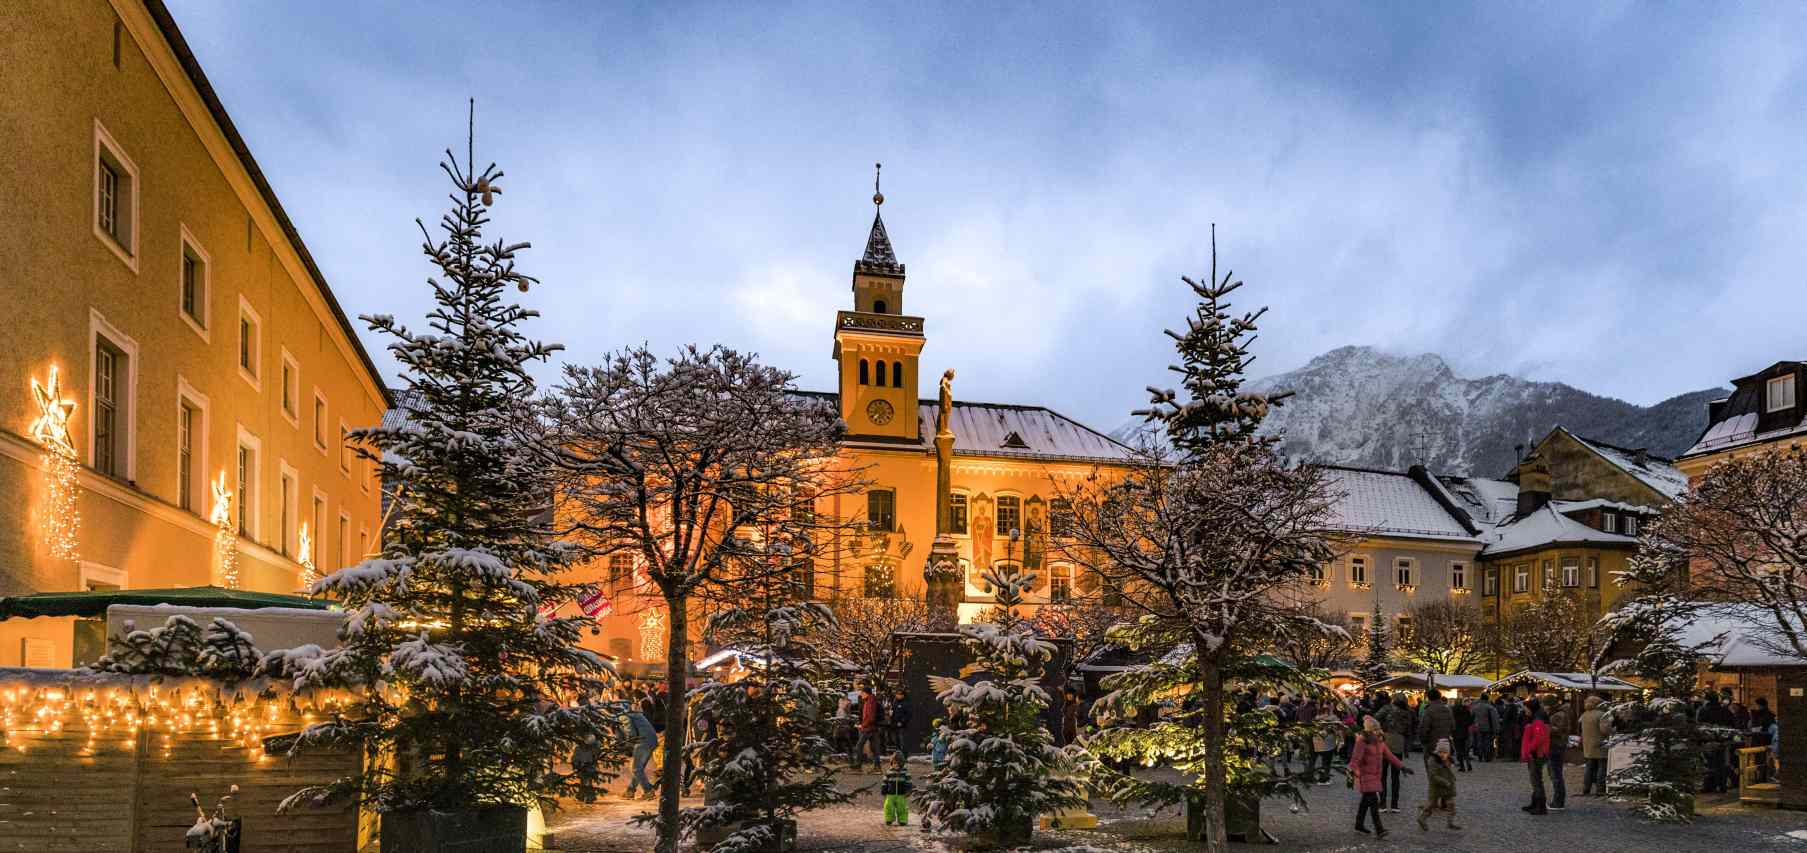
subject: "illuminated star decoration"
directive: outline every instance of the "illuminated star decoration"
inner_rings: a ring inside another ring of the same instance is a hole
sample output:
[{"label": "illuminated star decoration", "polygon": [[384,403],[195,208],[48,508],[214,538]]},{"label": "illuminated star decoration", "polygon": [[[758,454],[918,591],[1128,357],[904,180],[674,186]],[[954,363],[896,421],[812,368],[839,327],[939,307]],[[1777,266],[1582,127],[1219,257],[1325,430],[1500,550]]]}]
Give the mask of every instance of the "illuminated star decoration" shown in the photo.
[{"label": "illuminated star decoration", "polygon": [[229,589],[240,589],[238,565],[237,536],[232,527],[231,500],[233,494],[226,488],[226,472],[222,470],[217,481],[212,484],[213,504],[209,519],[216,525],[214,544],[220,567],[220,574],[224,586]]},{"label": "illuminated star decoration", "polygon": [[645,612],[640,624],[641,644],[641,658],[646,659],[657,659],[665,654],[666,631],[665,626],[665,616],[663,610],[653,609]]},{"label": "illuminated star decoration", "polygon": [[39,414],[30,426],[29,433],[45,450],[41,457],[44,471],[44,500],[40,507],[40,519],[46,545],[53,557],[72,560],[78,559],[79,508],[77,504],[79,463],[69,429],[69,419],[75,407],[74,401],[63,398],[58,368],[51,365],[44,383],[33,377],[31,382],[33,395]]},{"label": "illuminated star decoration", "polygon": [[312,543],[307,523],[303,522],[300,527],[298,535],[298,547],[297,562],[302,566],[301,581],[304,590],[309,588],[321,578],[316,569],[312,555]]}]

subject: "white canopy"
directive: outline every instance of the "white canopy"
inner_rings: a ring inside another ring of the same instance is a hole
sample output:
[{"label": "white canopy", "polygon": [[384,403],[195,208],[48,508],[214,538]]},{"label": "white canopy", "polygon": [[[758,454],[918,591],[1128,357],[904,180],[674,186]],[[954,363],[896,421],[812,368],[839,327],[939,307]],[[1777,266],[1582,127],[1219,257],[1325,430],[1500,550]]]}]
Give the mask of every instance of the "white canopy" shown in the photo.
[{"label": "white canopy", "polygon": [[1638,686],[1618,678],[1606,675],[1595,675],[1585,672],[1560,672],[1520,671],[1490,684],[1485,688],[1489,692],[1518,686],[1524,684],[1532,684],[1560,690],[1579,691],[1631,692],[1641,690]]},{"label": "white canopy", "polygon": [[1439,689],[1454,690],[1478,690],[1488,687],[1491,682],[1484,678],[1470,675],[1421,672],[1410,672],[1397,674],[1368,686],[1375,689],[1398,686],[1409,686],[1420,690],[1424,689],[1433,681]]}]

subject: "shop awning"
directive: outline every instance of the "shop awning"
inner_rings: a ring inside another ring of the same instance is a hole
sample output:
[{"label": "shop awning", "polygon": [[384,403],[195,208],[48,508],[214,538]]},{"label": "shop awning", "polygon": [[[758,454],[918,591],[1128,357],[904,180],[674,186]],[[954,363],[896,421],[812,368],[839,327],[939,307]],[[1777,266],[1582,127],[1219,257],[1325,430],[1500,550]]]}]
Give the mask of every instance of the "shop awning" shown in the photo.
[{"label": "shop awning", "polygon": [[247,609],[276,608],[330,609],[331,603],[293,595],[228,589],[214,586],[155,589],[130,589],[72,592],[52,592],[0,598],[0,619],[61,616],[100,617],[105,615],[108,607],[115,604],[150,605],[168,604],[189,607],[223,607]]}]

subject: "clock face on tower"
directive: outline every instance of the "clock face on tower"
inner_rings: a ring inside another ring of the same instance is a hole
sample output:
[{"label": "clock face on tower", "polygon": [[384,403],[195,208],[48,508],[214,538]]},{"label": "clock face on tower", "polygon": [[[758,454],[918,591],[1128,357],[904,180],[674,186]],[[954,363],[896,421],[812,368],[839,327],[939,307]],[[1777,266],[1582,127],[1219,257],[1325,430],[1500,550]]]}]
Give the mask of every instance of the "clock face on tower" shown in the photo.
[{"label": "clock face on tower", "polygon": [[884,400],[872,400],[865,409],[869,420],[874,424],[882,426],[887,424],[893,419],[894,411],[890,403]]}]

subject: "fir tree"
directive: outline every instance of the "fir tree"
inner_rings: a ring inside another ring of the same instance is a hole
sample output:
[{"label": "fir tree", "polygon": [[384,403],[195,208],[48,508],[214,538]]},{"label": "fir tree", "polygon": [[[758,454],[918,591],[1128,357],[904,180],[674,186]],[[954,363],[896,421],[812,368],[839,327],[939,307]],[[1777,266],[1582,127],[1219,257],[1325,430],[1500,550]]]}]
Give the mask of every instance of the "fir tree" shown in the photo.
[{"label": "fir tree", "polygon": [[1699,605],[1655,590],[1610,613],[1602,621],[1612,635],[1611,649],[1636,649],[1632,655],[1594,664],[1606,672],[1632,674],[1655,686],[1648,697],[1613,703],[1605,708],[1615,721],[1614,743],[1632,741],[1648,748],[1637,752],[1629,764],[1613,771],[1613,783],[1647,791],[1641,810],[1650,819],[1665,822],[1691,823],[1695,812],[1695,794],[1704,775],[1706,752],[1735,732],[1698,723],[1688,701],[1695,686],[1702,655],[1718,638],[1691,645],[1682,639],[1681,627],[1701,615]]},{"label": "fir tree", "polygon": [[616,715],[601,702],[611,682],[606,662],[579,645],[583,617],[542,618],[539,608],[571,601],[588,587],[560,582],[574,552],[556,541],[547,518],[553,482],[529,450],[535,441],[529,403],[536,385],[526,369],[558,349],[523,337],[518,326],[538,313],[506,300],[507,291],[535,281],[515,268],[516,254],[528,244],[484,243],[482,234],[503,173],[492,165],[478,172],[468,154],[462,164],[448,151],[442,169],[453,184],[452,209],[441,219],[442,240],[421,225],[424,252],[440,274],[427,280],[436,306],[427,315],[428,331],[415,332],[386,315],[365,317],[374,330],[388,336],[411,402],[405,420],[353,432],[359,454],[374,461],[395,509],[379,555],[329,575],[311,587],[312,594],[334,597],[349,614],[335,650],[295,650],[270,655],[270,668],[293,677],[297,685],[357,690],[358,699],[343,715],[305,730],[294,748],[357,746],[394,761],[366,761],[364,774],[303,791],[284,804],[357,794],[380,812],[416,809],[465,810],[500,805],[553,807],[555,796],[590,800],[602,793],[599,775],[559,769],[580,743],[610,740]]},{"label": "fir tree", "polygon": [[108,652],[85,669],[96,672],[153,675],[204,675],[230,682],[250,677],[257,669],[263,655],[255,645],[253,637],[226,619],[215,617],[204,631],[188,616],[177,614],[169,617],[163,626],[139,631],[131,621],[125,622],[126,634],[121,637],[109,637]]},{"label": "fir tree", "polygon": [[[1200,839],[1210,851],[1226,849],[1224,808],[1232,789],[1282,795],[1287,789],[1241,773],[1231,750],[1239,735],[1237,725],[1260,725],[1235,714],[1228,695],[1229,680],[1250,669],[1250,656],[1279,636],[1327,629],[1281,594],[1305,582],[1336,555],[1325,537],[1334,498],[1322,470],[1290,464],[1257,431],[1270,406],[1280,399],[1242,390],[1257,322],[1266,309],[1236,315],[1229,297],[1243,285],[1229,274],[1218,276],[1214,249],[1211,279],[1182,279],[1199,300],[1185,332],[1166,332],[1175,341],[1184,392],[1150,387],[1151,405],[1137,414],[1164,430],[1171,453],[1151,445],[1121,479],[1095,478],[1072,493],[1071,544],[1064,552],[1122,591],[1126,604],[1156,620],[1147,641],[1187,639],[1195,658],[1187,665],[1150,665],[1147,677],[1166,680],[1168,690],[1192,696],[1198,708],[1185,732],[1168,728],[1147,729],[1110,748],[1155,764],[1180,764],[1188,767],[1187,795],[1204,811]],[[1134,801],[1159,792],[1122,776],[1111,793],[1114,799]],[[1125,678],[1119,702],[1157,694],[1155,685]]]},{"label": "fir tree", "polygon": [[996,592],[989,622],[959,626],[973,660],[967,669],[986,675],[975,683],[934,677],[938,700],[950,711],[939,733],[949,743],[945,766],[933,771],[913,796],[931,826],[999,842],[1026,841],[1037,816],[1087,804],[1082,783],[1066,775],[1080,770],[1081,749],[1057,747],[1043,720],[1051,699],[1037,683],[1055,652],[1054,645],[1039,638],[1030,623],[1015,612],[1035,578],[1008,561],[984,570],[984,577]]},{"label": "fir tree", "polygon": [[1391,648],[1388,622],[1386,616],[1377,605],[1371,613],[1366,634],[1366,653],[1363,661],[1358,670],[1365,684],[1371,684],[1390,678],[1392,673]]},{"label": "fir tree", "polygon": [[691,693],[693,712],[706,721],[707,735],[689,745],[689,755],[704,783],[706,805],[684,811],[682,822],[687,832],[702,829],[730,829],[729,835],[709,848],[714,853],[750,853],[781,848],[783,827],[805,811],[850,800],[853,794],[837,790],[827,719],[817,685],[831,678],[829,659],[820,646],[822,631],[834,621],[832,613],[820,603],[796,600],[779,588],[788,584],[779,576],[758,577],[751,590],[741,587],[747,605],[725,609],[711,617],[709,631],[717,640],[738,651],[752,664],[749,673],[740,681],[711,680]]}]

